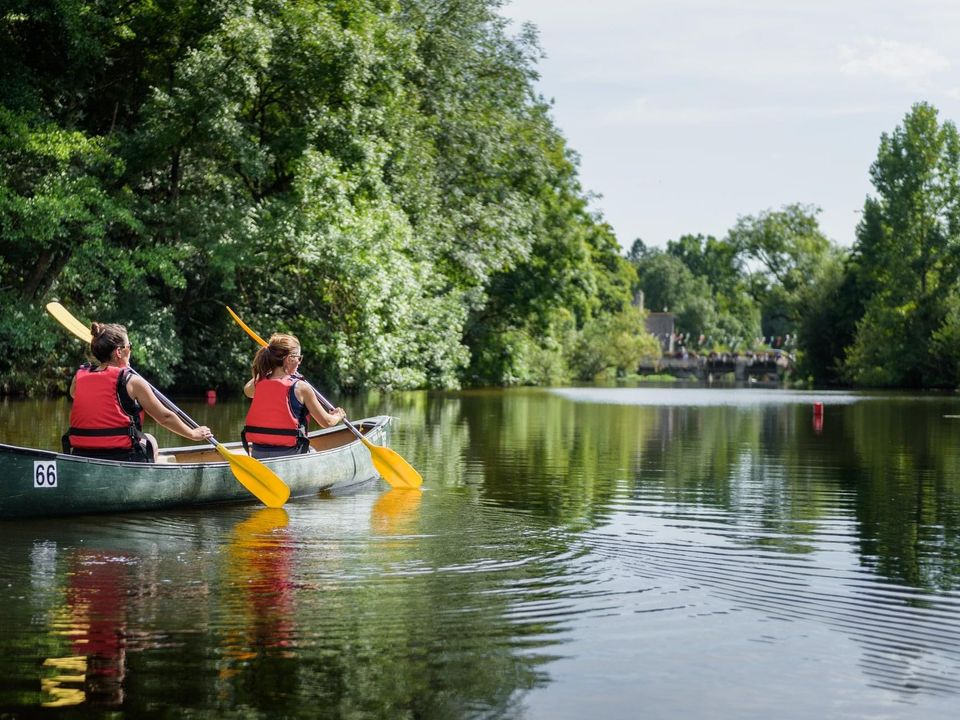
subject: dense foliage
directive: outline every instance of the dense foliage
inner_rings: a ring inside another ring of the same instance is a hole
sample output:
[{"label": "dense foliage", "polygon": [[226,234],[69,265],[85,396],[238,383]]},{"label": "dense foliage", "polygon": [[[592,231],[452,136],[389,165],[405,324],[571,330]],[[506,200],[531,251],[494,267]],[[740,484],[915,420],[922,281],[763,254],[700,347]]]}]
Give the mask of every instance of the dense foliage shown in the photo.
[{"label": "dense foliage", "polygon": [[[635,366],[641,352],[657,352],[630,303],[635,276],[609,227],[590,210],[577,178],[577,162],[533,87],[540,50],[531,27],[512,35],[494,0],[7,0],[0,27],[0,331],[2,391],[31,392],[63,387],[81,349],[42,312],[44,303],[56,297],[81,318],[120,322],[129,327],[138,366],[159,384],[184,388],[240,386],[255,348],[223,310],[229,304],[258,332],[293,331],[304,345],[304,372],[328,386],[397,388],[540,382]],[[586,351],[599,328],[624,325],[638,337]]]}]

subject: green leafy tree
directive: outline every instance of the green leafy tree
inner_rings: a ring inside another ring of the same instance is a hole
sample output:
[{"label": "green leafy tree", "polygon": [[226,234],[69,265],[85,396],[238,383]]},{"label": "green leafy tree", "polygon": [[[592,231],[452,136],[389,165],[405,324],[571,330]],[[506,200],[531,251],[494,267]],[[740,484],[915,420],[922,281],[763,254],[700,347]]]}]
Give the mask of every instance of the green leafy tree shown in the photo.
[{"label": "green leafy tree", "polygon": [[471,349],[471,362],[466,374],[469,382],[505,384],[541,382],[563,373],[576,331],[593,317],[622,311],[629,304],[633,270],[620,256],[618,243],[609,227],[589,211],[587,197],[578,184],[576,158],[550,119],[547,104],[533,92],[534,63],[542,54],[531,27],[511,38],[505,20],[497,15],[498,2],[475,0],[440,4],[415,0],[402,3],[404,19],[416,32],[419,63],[410,72],[426,122],[423,136],[430,151],[422,154],[415,172],[400,179],[402,197],[423,199],[425,180],[435,188],[426,206],[432,211],[411,213],[416,233],[430,237],[429,256],[468,310],[463,342]]},{"label": "green leafy tree", "polygon": [[[0,21],[0,126],[0,222],[4,230],[2,255],[0,331],[11,348],[48,348],[41,304],[55,294],[82,318],[123,322],[129,328],[138,366],[157,383],[186,389],[241,386],[254,349],[222,310],[230,303],[262,334],[284,329],[298,333],[307,356],[302,369],[321,384],[332,388],[456,386],[463,382],[545,382],[569,375],[572,350],[587,324],[618,316],[630,305],[634,274],[608,225],[589,209],[589,196],[579,185],[577,161],[534,88],[540,50],[532,27],[511,35],[498,0],[360,0],[350,3],[267,0],[98,0],[12,0]],[[64,381],[77,348],[64,336],[41,374],[58,371]],[[24,374],[9,382],[10,391],[44,384]]]},{"label": "green leafy tree", "polygon": [[744,259],[750,274],[748,280],[749,291],[761,308],[763,335],[783,336],[796,334],[804,311],[803,301],[804,293],[812,278],[818,274],[823,264],[832,260],[835,250],[820,230],[816,219],[819,209],[799,204],[790,204],[777,211],[765,211],[755,216],[741,216],[728,235],[728,241]]},{"label": "green leafy tree", "polygon": [[688,332],[695,336],[718,334],[720,328],[712,289],[706,278],[697,276],[676,256],[659,251],[647,253],[637,266],[638,286],[643,293],[644,307],[653,312],[671,312],[677,317],[676,325],[679,332]]},{"label": "green leafy tree", "polygon": [[897,385],[929,385],[955,382],[955,376],[937,357],[952,336],[949,299],[958,281],[960,220],[960,137],[952,122],[939,123],[934,107],[921,103],[914,106],[894,133],[882,135],[877,157],[870,174],[878,195],[867,199],[855,249],[862,288],[871,293],[864,301],[865,310],[843,364],[847,377],[860,384]]},{"label": "green leafy tree", "polygon": [[[728,240],[718,240],[712,236],[694,235],[685,235],[677,240],[668,242],[666,253],[682,261],[695,277],[704,279],[709,286],[711,295],[709,299],[701,295],[693,304],[709,303],[710,310],[700,310],[701,315],[710,313],[713,319],[710,323],[699,322],[706,335],[721,338],[733,338],[735,343],[743,342],[747,346],[752,345],[752,339],[760,335],[760,310],[748,291],[746,274],[740,249]],[[690,321],[685,318],[683,328],[690,329]]]},{"label": "green leafy tree", "polygon": [[689,234],[667,242],[666,252],[681,261],[695,276],[704,278],[716,293],[733,292],[743,279],[743,262],[739,254],[739,248],[729,242],[719,240],[712,236],[694,235]]},{"label": "green leafy tree", "polygon": [[644,314],[635,308],[629,308],[616,315],[605,315],[586,324],[574,349],[571,365],[575,368],[578,378],[589,380],[610,372],[620,376],[635,372],[643,360],[657,360],[660,356],[660,346],[656,339],[644,331]]},{"label": "green leafy tree", "polygon": [[862,307],[848,256],[840,253],[833,262],[825,262],[801,295],[801,299],[804,309],[798,330],[800,340],[799,367],[800,374],[822,384],[835,384],[842,381],[842,365],[845,349],[851,342],[856,323],[862,314]]}]

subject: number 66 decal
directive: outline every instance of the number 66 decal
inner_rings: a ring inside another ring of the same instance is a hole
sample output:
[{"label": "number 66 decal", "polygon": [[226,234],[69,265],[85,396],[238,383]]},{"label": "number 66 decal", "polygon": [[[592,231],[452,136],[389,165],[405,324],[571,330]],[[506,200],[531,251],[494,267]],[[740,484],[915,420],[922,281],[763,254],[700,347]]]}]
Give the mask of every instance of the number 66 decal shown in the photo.
[{"label": "number 66 decal", "polygon": [[56,461],[35,461],[34,464],[33,488],[46,488],[57,487],[57,466]]}]

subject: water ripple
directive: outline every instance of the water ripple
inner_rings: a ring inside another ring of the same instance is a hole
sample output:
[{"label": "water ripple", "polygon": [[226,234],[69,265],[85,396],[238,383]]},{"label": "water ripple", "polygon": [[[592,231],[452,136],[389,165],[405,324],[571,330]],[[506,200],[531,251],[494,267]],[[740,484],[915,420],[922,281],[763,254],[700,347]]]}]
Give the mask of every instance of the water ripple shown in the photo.
[{"label": "water ripple", "polygon": [[[592,532],[583,539],[593,554],[632,577],[661,583],[660,600],[648,598],[635,612],[702,612],[699,596],[685,603],[671,600],[693,589],[707,592],[710,597],[727,602],[731,612],[750,612],[758,622],[764,619],[790,623],[814,623],[842,634],[862,647],[861,667],[877,685],[911,693],[960,693],[960,593],[949,591],[935,593],[879,581],[868,570],[848,564],[835,567],[838,552],[856,540],[843,530],[845,522],[804,523],[813,533],[800,536],[762,530],[759,523],[747,535],[720,512],[683,511],[677,506],[664,513],[663,505],[633,506],[629,514],[612,517],[613,526]],[[802,554],[786,553],[780,548],[784,541],[795,541],[809,550]],[[771,549],[764,549],[764,540],[773,542]]]}]

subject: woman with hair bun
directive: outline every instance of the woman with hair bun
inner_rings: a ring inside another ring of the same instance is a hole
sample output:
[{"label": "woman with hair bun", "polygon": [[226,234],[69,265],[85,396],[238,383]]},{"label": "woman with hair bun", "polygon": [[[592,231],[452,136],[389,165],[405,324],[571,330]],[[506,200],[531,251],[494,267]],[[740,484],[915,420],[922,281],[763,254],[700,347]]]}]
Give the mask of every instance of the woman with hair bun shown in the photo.
[{"label": "woman with hair bun", "polygon": [[150,385],[130,368],[131,347],[125,326],[114,324],[104,324],[93,322],[91,326],[91,353],[97,364],[86,364],[79,368],[71,383],[70,394],[74,401],[71,409],[69,430],[63,437],[64,451],[80,456],[138,462],[152,462],[156,461],[157,443],[152,436],[142,431],[142,417],[144,411],[165,428],[185,438],[199,442],[213,435],[206,425],[191,429],[175,413],[160,402]]},{"label": "woman with hair bun", "polygon": [[253,399],[241,436],[244,448],[255,458],[259,459],[305,453],[309,451],[307,428],[309,416],[313,416],[321,427],[331,427],[345,418],[345,411],[339,407],[329,413],[322,407],[313,388],[298,372],[302,356],[300,344],[296,337],[286,334],[273,334],[265,347],[260,348],[253,361],[253,377],[244,387],[245,395]]}]

